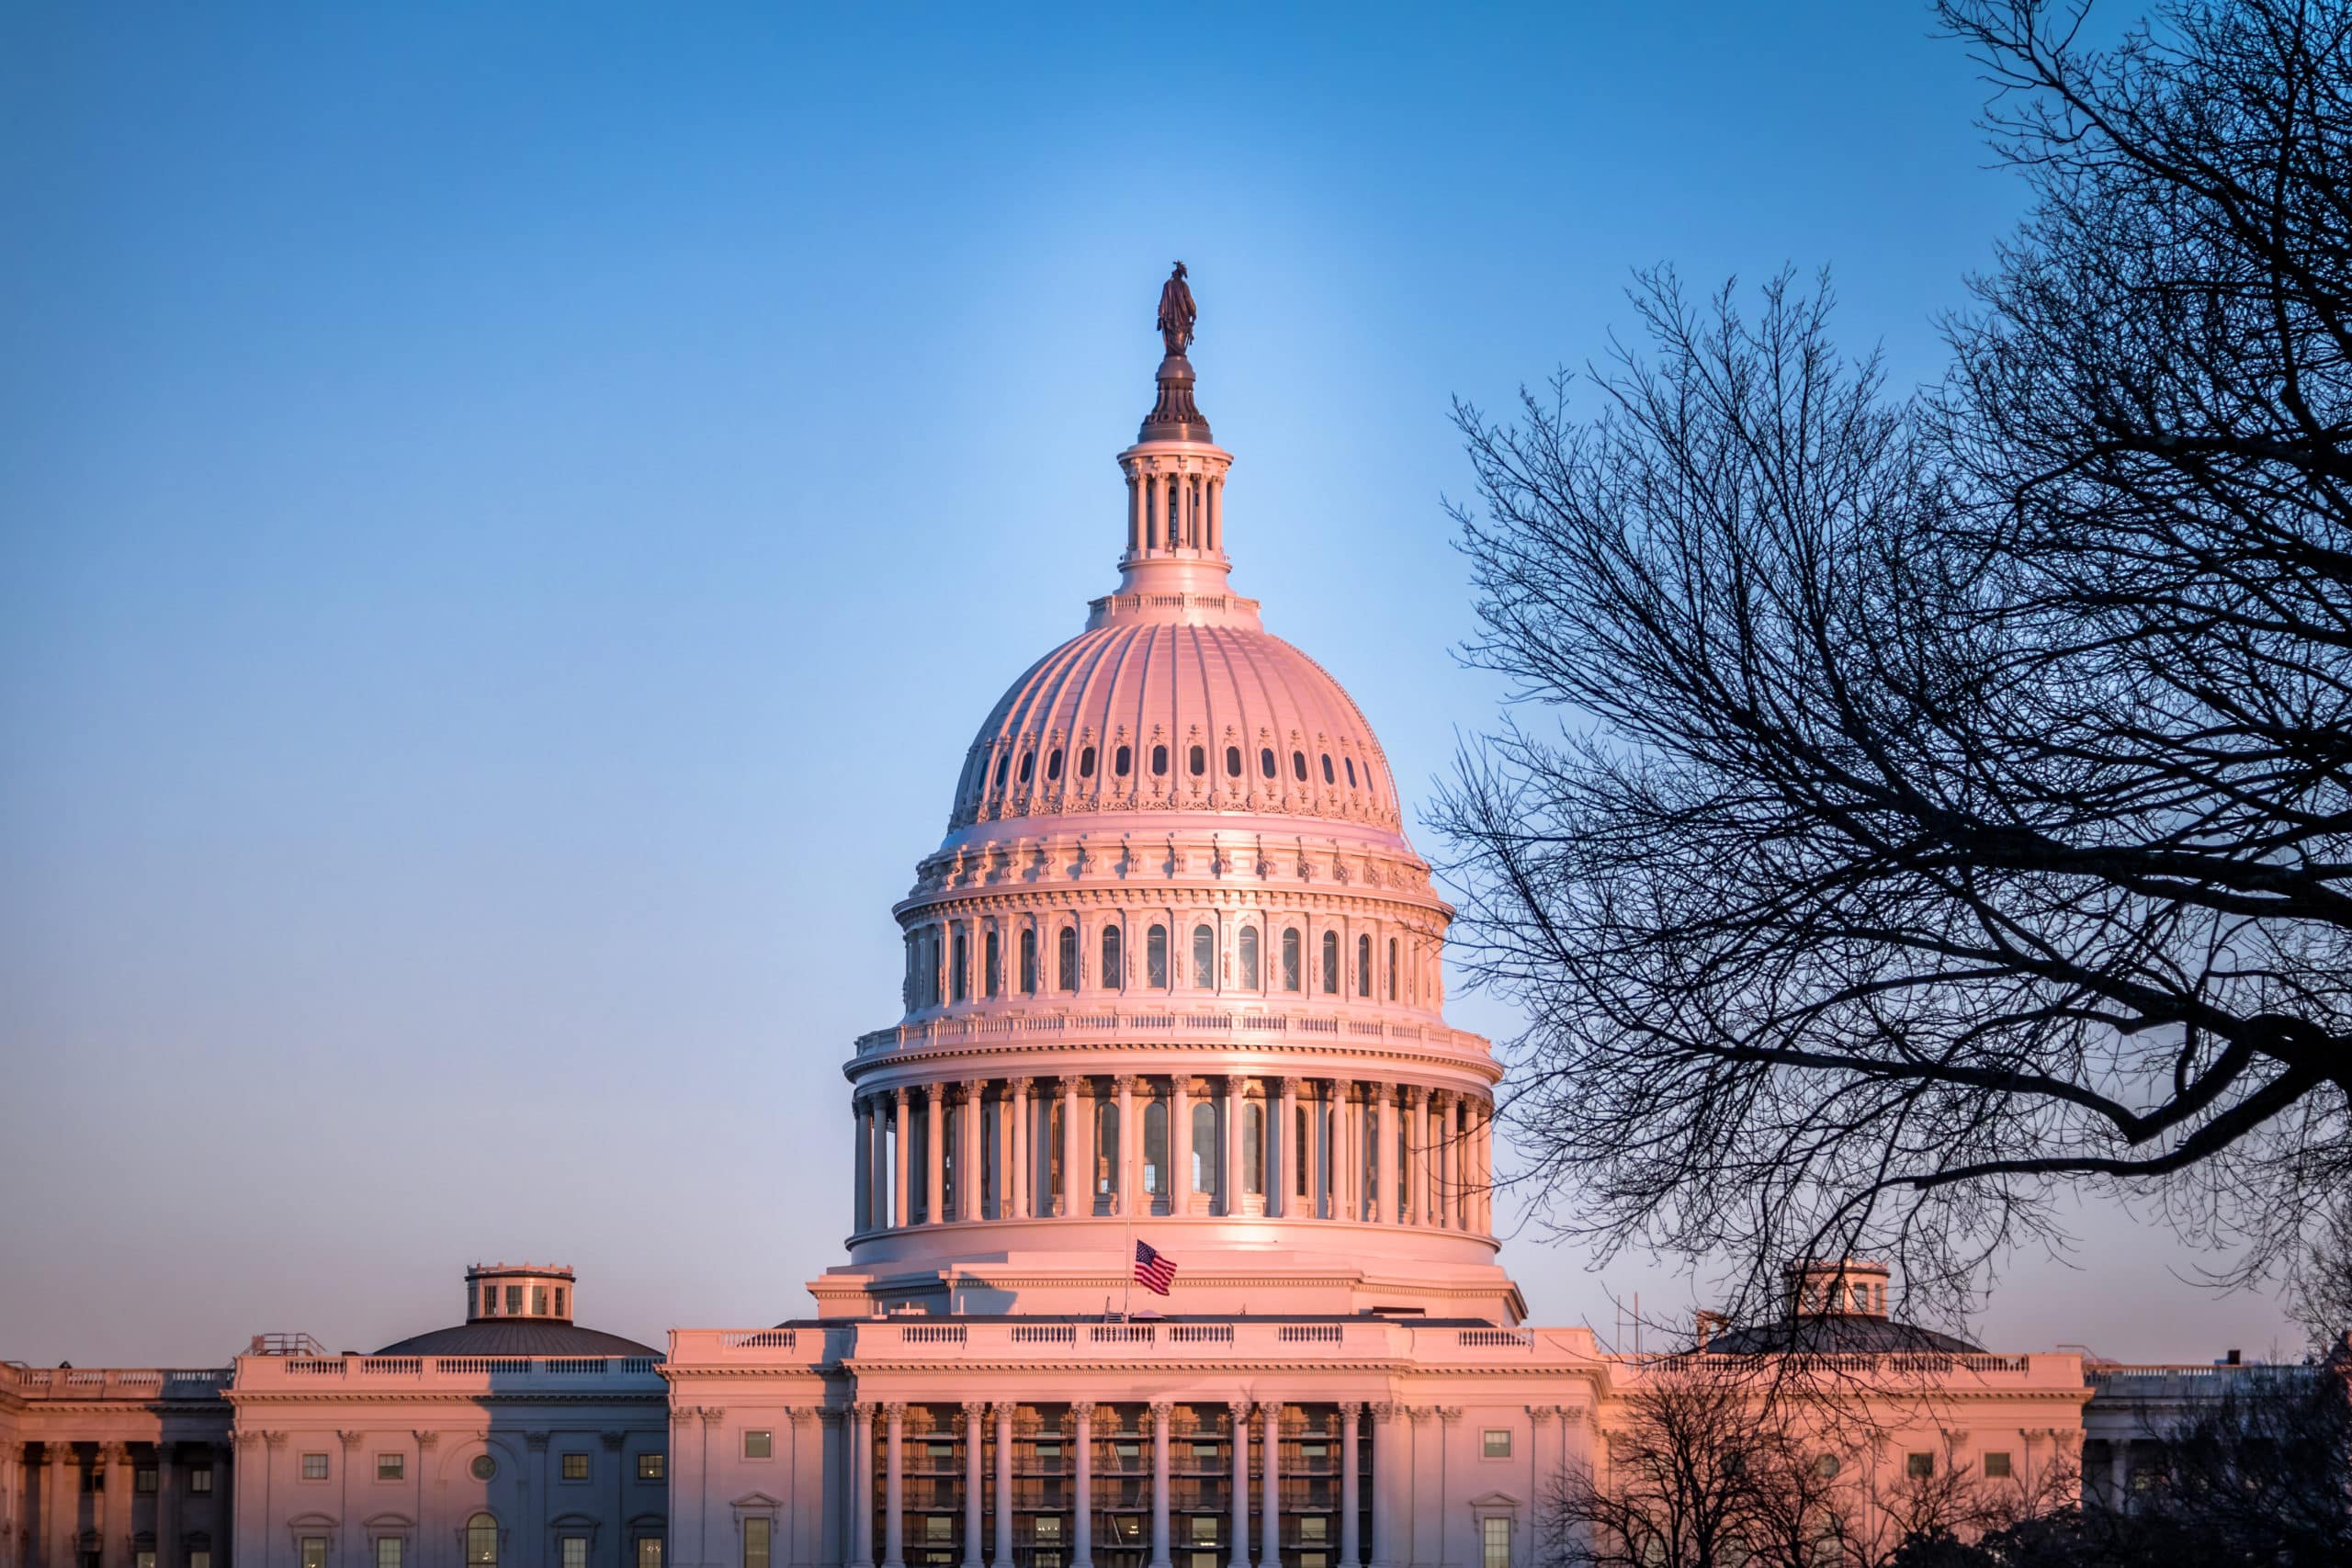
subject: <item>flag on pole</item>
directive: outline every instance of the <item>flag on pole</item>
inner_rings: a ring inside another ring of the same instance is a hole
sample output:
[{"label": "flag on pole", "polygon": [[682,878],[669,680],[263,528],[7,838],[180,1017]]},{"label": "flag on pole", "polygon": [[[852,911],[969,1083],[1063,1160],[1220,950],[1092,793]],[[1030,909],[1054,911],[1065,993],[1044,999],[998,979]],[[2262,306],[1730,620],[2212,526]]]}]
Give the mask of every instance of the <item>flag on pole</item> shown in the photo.
[{"label": "flag on pole", "polygon": [[1134,1280],[1154,1293],[1163,1296],[1170,1295],[1176,1271],[1176,1264],[1139,1239],[1135,1245]]}]

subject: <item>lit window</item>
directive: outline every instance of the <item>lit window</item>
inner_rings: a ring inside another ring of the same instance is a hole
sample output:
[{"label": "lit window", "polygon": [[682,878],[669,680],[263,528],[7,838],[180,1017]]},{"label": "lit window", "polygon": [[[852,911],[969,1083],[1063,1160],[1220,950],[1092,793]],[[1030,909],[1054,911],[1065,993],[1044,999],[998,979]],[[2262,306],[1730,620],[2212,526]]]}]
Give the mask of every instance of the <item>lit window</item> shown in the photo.
[{"label": "lit window", "polygon": [[1190,747],[1188,756],[1188,770],[1192,776],[1198,777],[1203,776],[1206,771],[1206,760],[1204,748],[1197,744]]},{"label": "lit window", "polygon": [[743,1520],[743,1534],[742,1568],[769,1568],[771,1520],[764,1517],[753,1517]]},{"label": "lit window", "polygon": [[1124,980],[1121,946],[1121,929],[1116,923],[1104,926],[1101,939],[1101,984],[1104,988],[1120,989]]},{"label": "lit window", "polygon": [[926,1545],[942,1546],[953,1544],[955,1519],[952,1516],[940,1514],[923,1515],[923,1533]]},{"label": "lit window", "polygon": [[1933,1455],[1927,1452],[1911,1452],[1906,1455],[1906,1476],[1913,1478],[1928,1478],[1934,1473]]},{"label": "lit window", "polygon": [[133,1568],[156,1568],[156,1551],[151,1548],[133,1550]]},{"label": "lit window", "polygon": [[1063,751],[1057,747],[1049,753],[1046,769],[1046,776],[1049,782],[1058,781],[1061,777],[1063,761]]},{"label": "lit window", "polygon": [[1242,771],[1241,752],[1238,747],[1230,745],[1227,748],[1226,758],[1226,773],[1231,776],[1238,776]]},{"label": "lit window", "polygon": [[1254,991],[1260,988],[1260,941],[1257,928],[1245,926],[1238,933],[1238,944],[1241,974],[1240,984],[1244,990]]},{"label": "lit window", "polygon": [[1204,922],[1195,926],[1193,935],[1193,984],[1197,988],[1211,988],[1216,979],[1216,944],[1214,929]]},{"label": "lit window", "polygon": [[194,1548],[187,1552],[187,1568],[212,1568],[212,1555],[209,1548]]},{"label": "lit window", "polygon": [[404,1479],[405,1456],[398,1453],[379,1453],[376,1460],[377,1477],[380,1481],[400,1481]]},{"label": "lit window", "polygon": [[2007,1479],[2012,1475],[2011,1456],[2007,1451],[1988,1451],[1983,1457],[1983,1472],[1987,1478]]},{"label": "lit window", "polygon": [[1168,771],[1168,748],[1163,744],[1157,744],[1152,748],[1151,758],[1151,772],[1156,776],[1164,776]]},{"label": "lit window", "polygon": [[1339,941],[1336,931],[1325,931],[1322,940],[1322,990],[1327,994],[1336,995],[1340,990]]},{"label": "lit window", "polygon": [[1295,750],[1293,756],[1293,770],[1295,777],[1298,782],[1306,782],[1307,775],[1306,761],[1303,751]]},{"label": "lit window", "polygon": [[209,1465],[193,1469],[188,1473],[188,1489],[191,1494],[202,1495],[211,1493],[213,1489],[213,1471]]},{"label": "lit window", "polygon": [[375,1568],[402,1568],[403,1540],[398,1537],[379,1537],[375,1543]]},{"label": "lit window", "polygon": [[636,1568],[662,1568],[662,1538],[649,1535],[638,1537],[636,1544]]},{"label": "lit window", "polygon": [[1080,761],[1079,774],[1081,778],[1091,778],[1095,773],[1096,751],[1094,747],[1090,746],[1082,749]]},{"label": "lit window", "polygon": [[560,1568],[587,1568],[587,1538],[581,1536],[566,1536],[560,1539]]},{"label": "lit window", "polygon": [[1336,784],[1336,778],[1331,758],[1329,753],[1323,753],[1320,758],[1322,775],[1327,785]]},{"label": "lit window", "polygon": [[300,1478],[305,1481],[323,1481],[329,1478],[329,1456],[323,1452],[305,1452],[300,1457]]},{"label": "lit window", "polygon": [[764,1429],[746,1430],[742,1436],[742,1456],[746,1459],[769,1459],[772,1455],[772,1432]]},{"label": "lit window", "polygon": [[1169,986],[1169,938],[1165,925],[1152,924],[1147,932],[1147,985],[1153,989],[1167,989]]},{"label": "lit window", "polygon": [[1488,1428],[1482,1432],[1482,1456],[1487,1459],[1506,1459],[1510,1457],[1512,1450],[1511,1434],[1508,1428]]},{"label": "lit window", "polygon": [[322,1537],[303,1537],[300,1540],[300,1568],[327,1568],[327,1539]]},{"label": "lit window", "polygon": [[561,1455],[561,1466],[560,1478],[566,1482],[587,1482],[590,1478],[589,1455],[584,1452],[566,1452]]},{"label": "lit window", "polygon": [[1132,765],[1132,749],[1125,744],[1116,748],[1114,754],[1114,773],[1120,777],[1125,777],[1130,773]]},{"label": "lit window", "polygon": [[1328,1539],[1328,1517],[1321,1515],[1306,1515],[1298,1519],[1300,1540],[1307,1541],[1321,1541]]},{"label": "lit window", "polygon": [[[1217,1543],[1220,1519],[1215,1515],[1196,1514],[1190,1517],[1190,1540],[1195,1545],[1214,1545]],[[1221,1457],[1212,1446],[1205,1454],[1196,1453],[1196,1460],[1204,1464],[1214,1464]]]},{"label": "lit window", "polygon": [[1509,1517],[1488,1517],[1481,1521],[1482,1554],[1482,1568],[1510,1568],[1512,1522]]},{"label": "lit window", "polygon": [[135,1494],[153,1494],[157,1489],[157,1469],[153,1465],[136,1465],[133,1470],[133,1489]]},{"label": "lit window", "polygon": [[658,1452],[649,1452],[637,1455],[637,1478],[642,1482],[658,1482],[666,1479],[665,1454]]},{"label": "lit window", "polygon": [[1277,767],[1274,753],[1271,748],[1261,748],[1261,771],[1263,777],[1270,780],[1276,776]]},{"label": "lit window", "polygon": [[1281,935],[1282,986],[1285,991],[1297,992],[1302,989],[1302,944],[1300,932],[1295,928],[1285,930]]},{"label": "lit window", "polygon": [[1064,926],[1058,931],[1057,940],[1057,987],[1064,992],[1076,992],[1079,985],[1078,941],[1075,927]]},{"label": "lit window", "polygon": [[1371,938],[1367,935],[1360,935],[1357,952],[1357,964],[1358,995],[1368,999],[1373,993],[1373,956]]},{"label": "lit window", "polygon": [[495,1568],[499,1559],[499,1529],[494,1517],[487,1513],[477,1513],[469,1519],[466,1530],[466,1568]]}]

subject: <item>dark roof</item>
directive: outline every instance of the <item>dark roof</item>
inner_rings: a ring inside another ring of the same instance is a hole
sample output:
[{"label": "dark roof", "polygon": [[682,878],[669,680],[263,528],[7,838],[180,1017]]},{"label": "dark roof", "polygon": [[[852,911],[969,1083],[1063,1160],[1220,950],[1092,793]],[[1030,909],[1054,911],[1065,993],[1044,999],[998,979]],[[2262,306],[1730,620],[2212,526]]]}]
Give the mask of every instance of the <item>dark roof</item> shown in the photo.
[{"label": "dark roof", "polygon": [[1798,1352],[1815,1354],[1882,1354],[1885,1353],[1982,1354],[1981,1348],[1950,1335],[1907,1324],[1873,1316],[1828,1314],[1727,1329],[1711,1337],[1705,1348],[1710,1353],[1746,1355]]},{"label": "dark roof", "polygon": [[376,1352],[383,1356],[424,1355],[506,1357],[658,1357],[661,1353],[634,1340],[566,1323],[521,1319],[507,1321],[480,1321],[451,1326],[406,1338]]}]

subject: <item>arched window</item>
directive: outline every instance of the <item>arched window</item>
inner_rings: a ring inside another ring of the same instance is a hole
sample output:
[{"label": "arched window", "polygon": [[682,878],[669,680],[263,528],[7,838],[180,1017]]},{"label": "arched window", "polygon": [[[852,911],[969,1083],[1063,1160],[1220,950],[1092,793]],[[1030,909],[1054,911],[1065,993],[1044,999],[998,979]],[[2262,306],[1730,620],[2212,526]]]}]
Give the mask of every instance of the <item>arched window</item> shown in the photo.
[{"label": "arched window", "polygon": [[1393,1002],[1398,999],[1399,943],[1397,939],[1392,937],[1388,942],[1387,951],[1386,991],[1388,999]]},{"label": "arched window", "polygon": [[1124,778],[1130,774],[1132,764],[1132,756],[1131,748],[1125,745],[1120,745],[1114,752],[1114,772],[1116,776]]},{"label": "arched window", "polygon": [[1323,753],[1320,759],[1322,775],[1327,785],[1336,784],[1336,779],[1331,758],[1329,753]]},{"label": "arched window", "polygon": [[1075,927],[1065,925],[1058,931],[1057,942],[1057,976],[1058,988],[1065,992],[1076,992],[1079,982],[1078,938]]},{"label": "arched window", "polygon": [[1027,995],[1035,995],[1038,987],[1036,937],[1035,929],[1023,929],[1021,933],[1019,950],[1019,982],[1021,993]]},{"label": "arched window", "polygon": [[1155,1097],[1146,1104],[1143,1121],[1145,1173],[1144,1181],[1145,1190],[1154,1197],[1167,1197],[1170,1188],[1168,1174],[1169,1147],[1168,1106]]},{"label": "arched window", "polygon": [[985,934],[983,945],[984,964],[984,995],[990,999],[1000,996],[1001,989],[1001,940],[999,931],[991,927]]},{"label": "arched window", "polygon": [[951,966],[953,999],[958,1003],[968,999],[968,936],[959,929],[953,937],[953,957]]},{"label": "arched window", "polygon": [[1095,773],[1096,751],[1092,746],[1088,746],[1082,750],[1080,760],[1079,775],[1082,778],[1091,778]]},{"label": "arched window", "polygon": [[1264,1191],[1264,1150],[1265,1117],[1261,1102],[1247,1101],[1243,1111],[1243,1187],[1245,1194],[1259,1195]]},{"label": "arched window", "polygon": [[1355,767],[1351,757],[1343,758],[1344,765],[1349,786],[1353,789],[1358,784]]},{"label": "arched window", "polygon": [[1100,983],[1105,989],[1123,989],[1124,975],[1121,948],[1122,934],[1120,926],[1114,923],[1104,926],[1102,933]]},{"label": "arched window", "polygon": [[1046,767],[1046,777],[1049,782],[1058,781],[1061,777],[1063,761],[1063,752],[1058,747],[1049,753]]},{"label": "arched window", "polygon": [[1274,753],[1271,748],[1262,748],[1261,754],[1261,769],[1262,776],[1270,780],[1276,776],[1277,767]]},{"label": "arched window", "polygon": [[1336,995],[1340,990],[1339,938],[1336,932],[1327,931],[1323,935],[1321,943],[1322,989],[1325,993]]},{"label": "arched window", "polygon": [[1302,988],[1302,969],[1301,935],[1297,929],[1285,929],[1282,935],[1282,980],[1283,989],[1289,992],[1299,992]]},{"label": "arched window", "polygon": [[1188,771],[1192,776],[1198,777],[1204,775],[1206,769],[1206,759],[1204,748],[1197,744],[1189,747],[1188,761]]},{"label": "arched window", "polygon": [[1192,1111],[1191,1159],[1193,1167],[1191,1190],[1209,1195],[1214,1200],[1222,1198],[1222,1162],[1217,1158],[1216,1108],[1212,1102],[1203,1100],[1194,1102]]},{"label": "arched window", "polygon": [[1357,953],[1358,993],[1361,998],[1368,998],[1372,996],[1374,981],[1372,940],[1369,935],[1360,935]]},{"label": "arched window", "polygon": [[1117,1101],[1105,1098],[1095,1102],[1095,1164],[1091,1190],[1098,1195],[1112,1192],[1114,1187],[1114,1174],[1121,1169],[1120,1157],[1121,1131]]},{"label": "arched window", "polygon": [[1031,783],[1034,772],[1035,757],[1034,752],[1023,752],[1021,759],[1019,773],[1019,783],[1025,786]]},{"label": "arched window", "polygon": [[1303,751],[1295,750],[1293,757],[1293,769],[1295,779],[1299,782],[1304,782],[1307,779],[1306,761]]},{"label": "arched window", "polygon": [[1152,749],[1151,761],[1151,772],[1156,776],[1164,776],[1168,772],[1169,765],[1168,750],[1164,744],[1155,744]]},{"label": "arched window", "polygon": [[1260,989],[1260,939],[1257,928],[1246,925],[1239,931],[1238,941],[1240,972],[1240,987],[1247,992]]},{"label": "arched window", "polygon": [[995,772],[994,786],[1001,790],[1006,784],[1011,761],[1010,752],[1000,756]]},{"label": "arched window", "polygon": [[1238,776],[1242,771],[1241,752],[1238,746],[1227,745],[1226,755],[1226,772],[1230,776]]},{"label": "arched window", "polygon": [[1169,988],[1169,937],[1166,926],[1155,923],[1148,928],[1147,938],[1147,984],[1150,988],[1163,990]]},{"label": "arched window", "polygon": [[496,1568],[499,1559],[499,1530],[495,1518],[486,1512],[474,1514],[468,1521],[466,1531],[466,1568]]},{"label": "arched window", "polygon": [[1193,983],[1196,988],[1213,988],[1216,978],[1216,939],[1214,928],[1205,923],[1195,925],[1193,935],[1192,953]]}]

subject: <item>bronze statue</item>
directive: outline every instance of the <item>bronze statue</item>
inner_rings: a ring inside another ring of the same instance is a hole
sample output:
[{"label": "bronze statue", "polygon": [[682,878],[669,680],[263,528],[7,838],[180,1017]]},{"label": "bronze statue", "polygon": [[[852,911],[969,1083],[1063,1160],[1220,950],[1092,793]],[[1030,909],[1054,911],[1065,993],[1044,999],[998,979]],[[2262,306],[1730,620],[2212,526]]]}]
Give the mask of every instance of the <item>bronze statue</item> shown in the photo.
[{"label": "bronze statue", "polygon": [[1186,268],[1181,261],[1176,261],[1171,275],[1162,288],[1156,327],[1162,333],[1167,354],[1171,356],[1184,355],[1194,335],[1193,328],[1197,313],[1193,295],[1185,281]]}]

